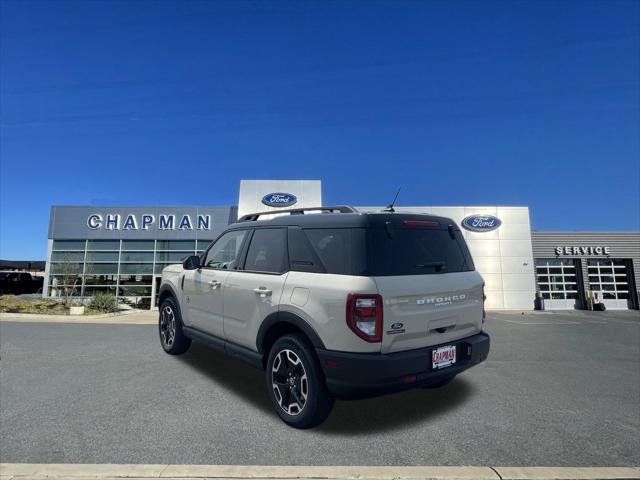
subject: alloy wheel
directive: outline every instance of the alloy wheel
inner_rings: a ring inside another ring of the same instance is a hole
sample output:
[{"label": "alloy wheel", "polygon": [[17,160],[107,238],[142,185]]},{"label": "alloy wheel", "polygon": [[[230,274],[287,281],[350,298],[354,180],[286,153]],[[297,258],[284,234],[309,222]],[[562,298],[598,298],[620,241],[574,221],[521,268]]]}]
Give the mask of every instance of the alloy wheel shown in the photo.
[{"label": "alloy wheel", "polygon": [[294,351],[287,349],[282,349],[274,358],[272,369],[272,388],[277,402],[281,409],[286,413],[290,415],[297,415],[301,413],[306,405],[308,394],[308,381],[306,371],[300,358]]},{"label": "alloy wheel", "polygon": [[172,346],[175,340],[176,332],[176,319],[174,311],[170,305],[166,305],[161,311],[160,320],[160,333],[163,344],[168,348]]}]

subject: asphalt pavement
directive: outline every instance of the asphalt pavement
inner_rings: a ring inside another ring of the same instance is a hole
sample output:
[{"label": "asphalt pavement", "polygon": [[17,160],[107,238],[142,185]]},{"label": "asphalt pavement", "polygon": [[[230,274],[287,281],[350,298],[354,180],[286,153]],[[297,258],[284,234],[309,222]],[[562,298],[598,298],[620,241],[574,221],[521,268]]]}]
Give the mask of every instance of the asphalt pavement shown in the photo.
[{"label": "asphalt pavement", "polygon": [[368,400],[338,402],[326,424],[306,432],[292,429],[281,423],[267,399],[263,373],[196,343],[183,357],[170,357],[161,350],[154,325],[125,325],[24,323],[0,322],[0,457],[2,462],[63,463],[169,463],[271,465],[455,465],[640,466],[640,314],[636,312],[491,313],[487,324],[493,345],[488,361],[460,375],[452,384],[439,390],[416,390]]}]

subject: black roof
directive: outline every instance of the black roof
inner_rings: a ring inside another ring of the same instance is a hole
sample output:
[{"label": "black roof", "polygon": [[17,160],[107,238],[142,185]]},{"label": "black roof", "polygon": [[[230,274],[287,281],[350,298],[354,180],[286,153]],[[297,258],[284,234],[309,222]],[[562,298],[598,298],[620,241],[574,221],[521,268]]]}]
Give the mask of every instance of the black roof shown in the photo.
[{"label": "black roof", "polygon": [[[450,225],[457,229],[456,223],[450,218],[424,214],[408,213],[399,211],[393,212],[382,210],[378,212],[369,211],[361,212],[351,207],[337,206],[329,207],[284,210],[275,212],[271,211],[246,215],[227,228],[279,226],[293,226],[323,228],[383,227],[388,222],[399,227],[404,220],[430,221],[439,223],[441,228],[446,228]],[[260,220],[259,215],[271,215],[275,213],[279,215],[276,217]],[[305,213],[312,210],[316,212],[321,209],[326,211],[319,213]],[[289,216],[282,214],[290,212]]]}]

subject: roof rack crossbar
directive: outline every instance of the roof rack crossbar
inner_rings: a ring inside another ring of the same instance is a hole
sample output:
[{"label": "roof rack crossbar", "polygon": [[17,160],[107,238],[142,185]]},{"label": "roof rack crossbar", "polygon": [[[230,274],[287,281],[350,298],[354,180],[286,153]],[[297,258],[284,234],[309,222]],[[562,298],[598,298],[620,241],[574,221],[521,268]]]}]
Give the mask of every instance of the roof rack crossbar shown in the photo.
[{"label": "roof rack crossbar", "polygon": [[261,216],[287,213],[290,215],[302,215],[309,211],[320,211],[324,213],[357,213],[356,209],[350,206],[343,206],[311,207],[300,208],[275,211],[266,211],[248,214],[241,217],[238,222],[254,221],[258,220]]}]

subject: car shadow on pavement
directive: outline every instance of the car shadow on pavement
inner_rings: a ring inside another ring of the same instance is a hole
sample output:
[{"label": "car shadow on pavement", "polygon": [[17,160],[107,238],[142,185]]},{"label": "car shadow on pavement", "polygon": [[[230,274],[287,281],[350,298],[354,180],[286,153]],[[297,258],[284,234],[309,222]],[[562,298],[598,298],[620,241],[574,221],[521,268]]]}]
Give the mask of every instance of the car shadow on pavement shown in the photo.
[{"label": "car shadow on pavement", "polygon": [[[399,393],[363,400],[338,401],[326,422],[314,430],[319,433],[352,435],[394,430],[436,417],[459,407],[472,397],[475,388],[465,377],[458,377],[450,385],[437,389],[415,389]],[[187,353],[177,358],[239,396],[266,414],[277,418],[267,396],[263,372],[204,345],[194,342]]]},{"label": "car shadow on pavement", "polygon": [[427,389],[419,388],[393,394],[363,400],[337,401],[332,413],[325,423],[319,427],[318,432],[330,434],[343,434],[347,435],[375,433],[394,430],[415,424],[419,422],[435,418],[459,407],[472,397],[475,387],[466,378],[458,377],[450,385],[435,389]]},{"label": "car shadow on pavement", "polygon": [[267,395],[264,378],[264,372],[250,366],[235,358],[226,355],[219,351],[194,341],[189,350],[183,355],[176,357],[198,371],[208,376],[212,381],[217,383],[251,403],[255,407],[269,414],[276,415],[273,411]]}]

